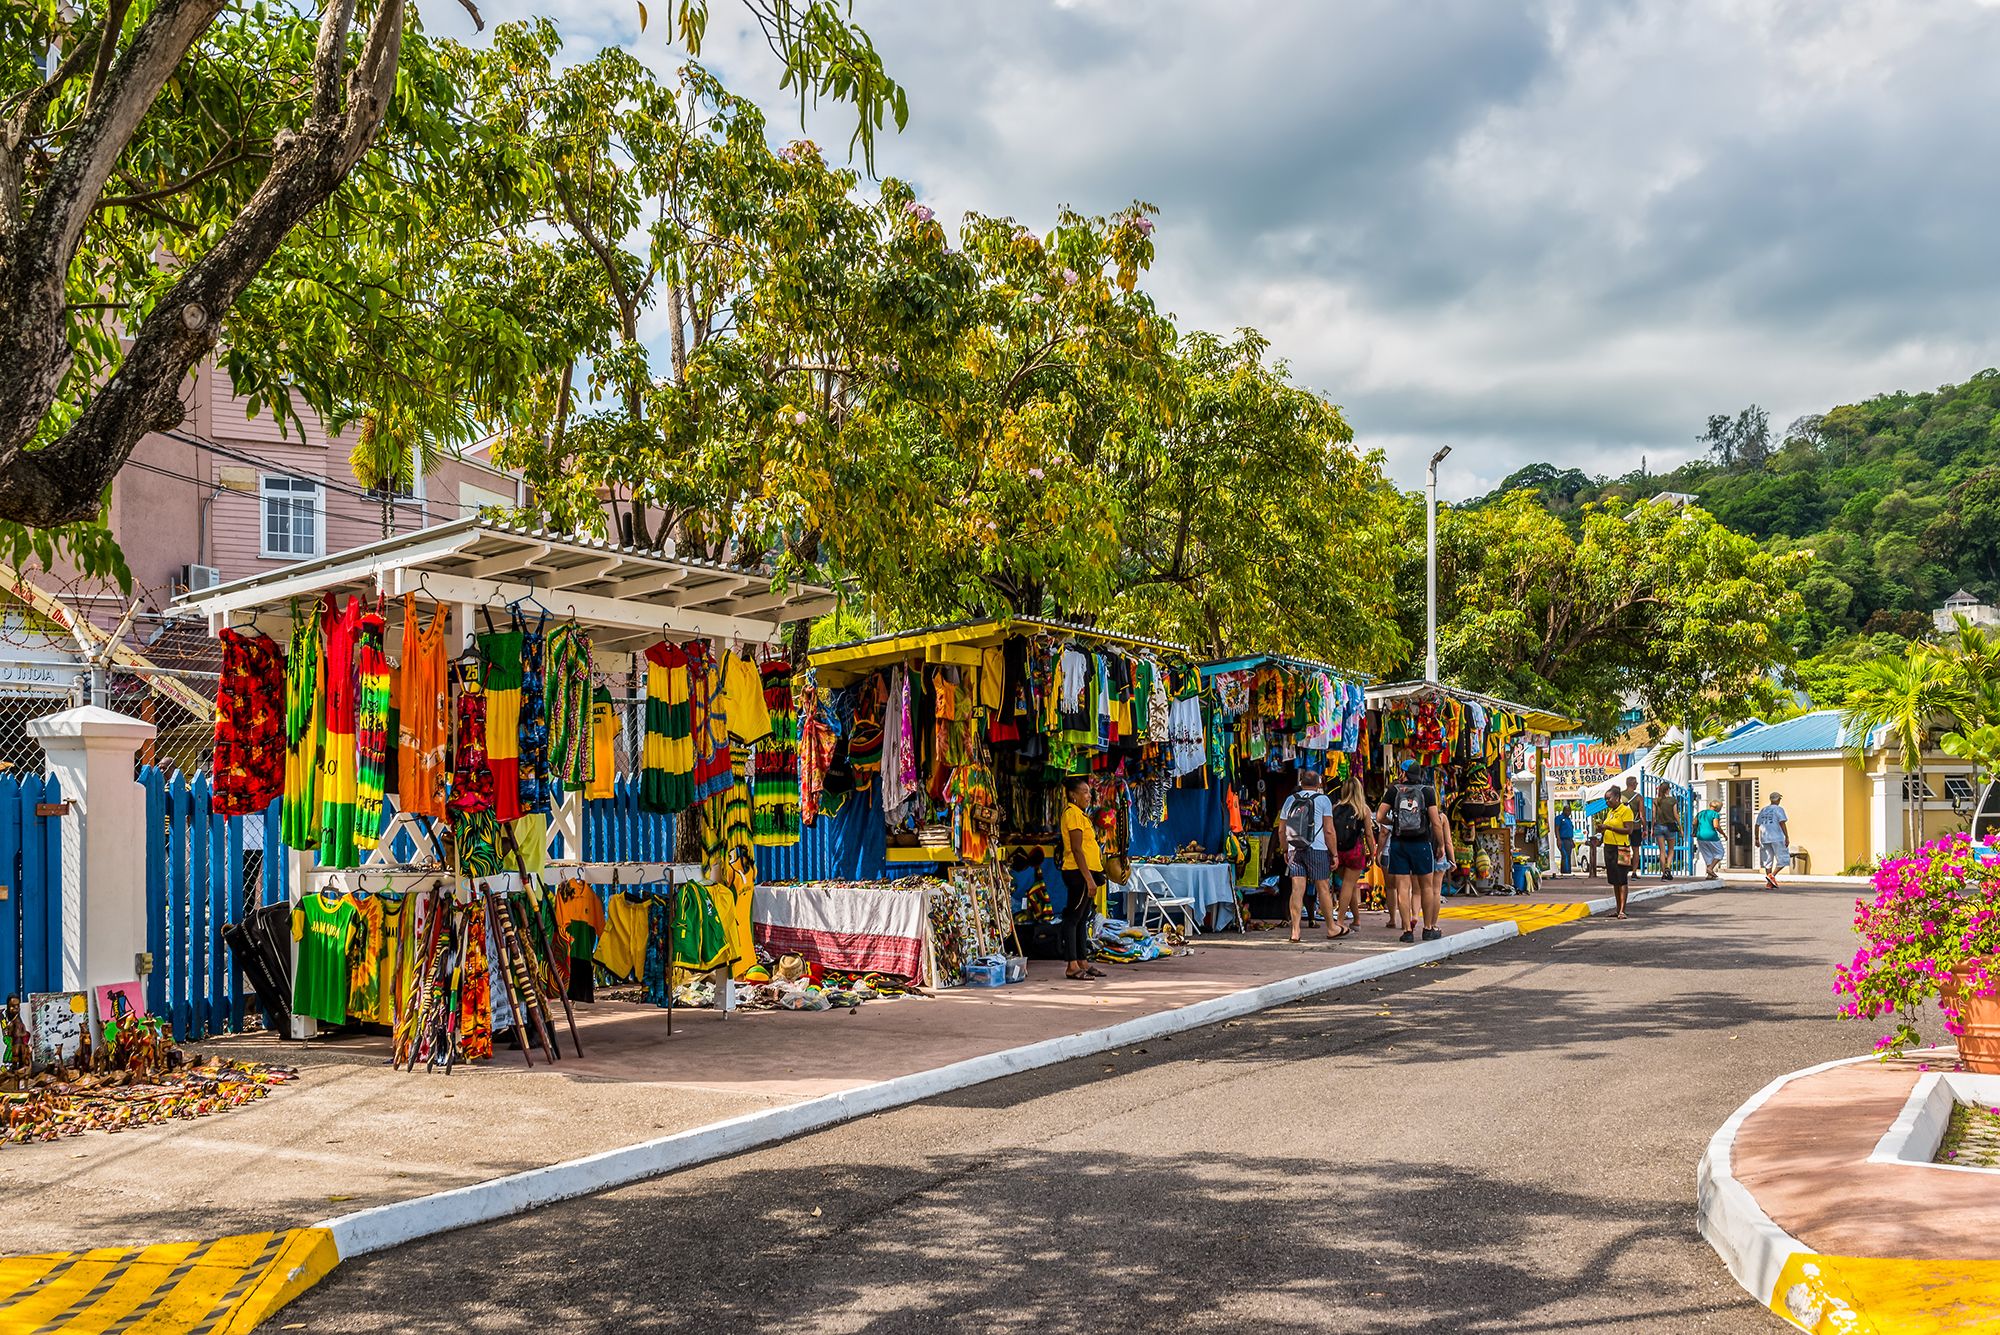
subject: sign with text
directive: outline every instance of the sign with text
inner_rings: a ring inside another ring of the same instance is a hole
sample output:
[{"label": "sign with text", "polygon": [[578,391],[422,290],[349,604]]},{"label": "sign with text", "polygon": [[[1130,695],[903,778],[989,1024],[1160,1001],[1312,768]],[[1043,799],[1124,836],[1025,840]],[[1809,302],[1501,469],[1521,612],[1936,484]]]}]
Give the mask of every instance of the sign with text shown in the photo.
[{"label": "sign with text", "polygon": [[1546,772],[1551,786],[1558,790],[1579,790],[1606,783],[1623,771],[1630,763],[1631,753],[1594,738],[1573,738],[1552,742]]}]

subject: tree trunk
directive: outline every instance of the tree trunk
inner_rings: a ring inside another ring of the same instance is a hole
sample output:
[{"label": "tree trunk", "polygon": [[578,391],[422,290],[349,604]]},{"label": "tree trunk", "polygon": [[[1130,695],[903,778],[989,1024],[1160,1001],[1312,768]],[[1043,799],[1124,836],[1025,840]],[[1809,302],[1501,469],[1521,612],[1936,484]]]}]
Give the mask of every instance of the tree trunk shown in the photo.
[{"label": "tree trunk", "polygon": [[[331,196],[378,131],[394,82],[403,24],[403,0],[384,0],[351,77],[345,68],[352,3],[328,5],[315,54],[313,107],[302,130],[277,136],[270,173],[214,245],[185,269],[143,322],[121,364],[65,433],[39,451],[23,451],[40,426],[68,360],[67,350],[35,356],[37,340],[60,347],[64,320],[62,282],[75,244],[38,246],[13,254],[0,290],[0,518],[43,528],[95,518],[104,492],[143,434],[176,427],[186,418],[182,395],[188,374],[214,347],[221,320],[296,225]],[[134,43],[113,69],[114,85],[159,55]],[[201,4],[164,6],[141,32],[168,10],[202,11],[197,36],[220,4],[205,0]],[[37,269],[57,261],[54,298],[35,289]],[[121,90],[104,97],[93,119],[127,98]],[[101,179],[84,202],[86,212],[101,186]],[[23,377],[41,384],[22,393]],[[347,105],[341,108],[342,84],[349,90]],[[52,198],[45,190],[36,216]]]}]

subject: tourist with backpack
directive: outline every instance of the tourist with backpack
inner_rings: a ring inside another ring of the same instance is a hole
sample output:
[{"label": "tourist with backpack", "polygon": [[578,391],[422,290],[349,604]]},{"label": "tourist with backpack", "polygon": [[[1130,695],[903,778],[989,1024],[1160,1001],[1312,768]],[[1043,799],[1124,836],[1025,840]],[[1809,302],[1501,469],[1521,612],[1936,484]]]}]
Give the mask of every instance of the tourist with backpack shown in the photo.
[{"label": "tourist with backpack", "polygon": [[1337,920],[1331,897],[1331,857],[1336,844],[1333,803],[1321,789],[1320,774],[1303,766],[1298,773],[1299,788],[1283,802],[1278,820],[1285,840],[1287,870],[1290,886],[1290,940],[1295,943],[1301,940],[1301,918],[1304,911],[1306,882],[1311,881],[1327,930],[1327,939],[1335,940],[1352,930]]},{"label": "tourist with backpack", "polygon": [[1360,780],[1352,775],[1341,791],[1333,812],[1333,828],[1336,839],[1335,888],[1343,926],[1342,935],[1358,927],[1362,898],[1361,886],[1376,855],[1377,844],[1373,821]]},{"label": "tourist with backpack", "polygon": [[1390,882],[1390,894],[1398,905],[1405,928],[1398,940],[1411,943],[1421,922],[1422,940],[1439,940],[1440,893],[1435,880],[1440,848],[1448,859],[1453,852],[1449,828],[1446,824],[1433,787],[1421,781],[1415,760],[1404,760],[1399,779],[1386,790],[1377,818],[1388,836],[1385,870]]}]

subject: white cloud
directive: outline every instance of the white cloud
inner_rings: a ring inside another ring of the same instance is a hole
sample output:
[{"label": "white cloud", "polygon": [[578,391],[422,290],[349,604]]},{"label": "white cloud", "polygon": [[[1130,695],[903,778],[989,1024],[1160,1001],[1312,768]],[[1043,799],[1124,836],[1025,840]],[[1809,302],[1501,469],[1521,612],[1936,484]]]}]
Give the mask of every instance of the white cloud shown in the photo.
[{"label": "white cloud", "polygon": [[[2000,86],[1987,71],[2000,29],[1994,6],[1719,0],[1401,4],[1271,0],[1252,7],[1178,0],[1135,6],[1099,0],[959,0],[947,5],[861,0],[856,13],[911,96],[911,126],[881,141],[877,169],[909,179],[946,217],[971,208],[1045,224],[1060,204],[1103,213],[1140,197],[1163,207],[1152,287],[1186,326],[1262,328],[1299,377],[1347,407],[1362,444],[1385,448],[1397,479],[1413,486],[1439,444],[1454,444],[1446,490],[1477,491],[1534,459],[1610,473],[1687,458],[1705,415],[1761,401],[1777,421],[1892,389],[1930,387],[2000,362],[2000,268],[1989,235],[2000,206]],[[706,58],[736,89],[760,99],[780,136],[798,125],[768,51],[731,0],[717,0]],[[622,39],[664,71],[677,61],[661,14],[638,36],[636,7],[563,0],[540,5],[576,44]],[[832,150],[852,126],[837,105],[812,114],[809,133]],[[525,0],[488,5],[493,22],[529,13]]]}]

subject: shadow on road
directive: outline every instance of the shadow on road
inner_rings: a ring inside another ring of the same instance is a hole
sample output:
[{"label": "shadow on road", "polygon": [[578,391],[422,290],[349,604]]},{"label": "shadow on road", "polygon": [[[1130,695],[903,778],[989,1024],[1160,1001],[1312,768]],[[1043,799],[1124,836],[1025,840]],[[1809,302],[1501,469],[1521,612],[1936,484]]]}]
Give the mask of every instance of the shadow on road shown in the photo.
[{"label": "shadow on road", "polygon": [[[1528,1188],[1483,1173],[1384,1167],[1303,1181],[1295,1161],[1236,1155],[1208,1165],[1102,1154],[1020,1151],[990,1158],[946,1156],[861,1172],[735,1174],[726,1200],[643,1187],[574,1204],[542,1223],[514,1223],[403,1250],[387,1263],[338,1273],[284,1316],[314,1330],[434,1331],[443,1312],[457,1328],[482,1332],[764,1330],[880,1333],[929,1330],[1070,1330],[1253,1329],[1272,1332],[1617,1329],[1624,1320],[1567,1320],[1559,1310],[1580,1293],[1630,1309],[1632,1330],[1682,1329],[1741,1303],[1733,1293],[1691,1305],[1685,1283],[1667,1273],[1645,1278],[1649,1254],[1686,1245],[1676,1225],[1631,1225],[1634,1213],[1671,1217],[1675,1203],[1620,1201]],[[1550,1257],[1536,1245],[1541,1227],[1577,1224],[1612,1240],[1584,1255]],[[399,1313],[398,1293],[422,1294],[423,1319]],[[755,1268],[739,1268],[745,1248],[757,1252]]]}]

